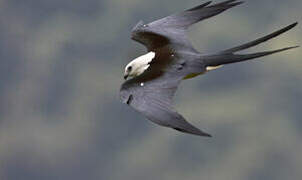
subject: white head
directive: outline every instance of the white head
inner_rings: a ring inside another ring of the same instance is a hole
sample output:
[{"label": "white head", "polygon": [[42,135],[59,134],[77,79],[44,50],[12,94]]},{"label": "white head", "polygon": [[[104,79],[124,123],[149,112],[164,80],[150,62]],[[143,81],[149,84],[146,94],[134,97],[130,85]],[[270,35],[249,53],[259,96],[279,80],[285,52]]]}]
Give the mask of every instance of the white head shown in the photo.
[{"label": "white head", "polygon": [[150,65],[150,63],[153,59],[155,57],[155,53],[151,51],[151,52],[148,53],[137,58],[133,60],[125,67],[124,77],[125,81],[128,77],[133,77],[141,75]]}]

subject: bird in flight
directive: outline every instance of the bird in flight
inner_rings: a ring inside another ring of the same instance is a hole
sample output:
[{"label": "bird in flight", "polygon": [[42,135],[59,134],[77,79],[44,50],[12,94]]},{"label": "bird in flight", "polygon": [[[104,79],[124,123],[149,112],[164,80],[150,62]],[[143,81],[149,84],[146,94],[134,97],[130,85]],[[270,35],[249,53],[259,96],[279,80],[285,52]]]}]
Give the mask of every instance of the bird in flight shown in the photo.
[{"label": "bird in flight", "polygon": [[234,63],[244,61],[261,57],[284,51],[298,47],[294,46],[270,51],[266,51],[248,54],[239,54],[237,52],[257,45],[273,38],[291,29],[297,25],[297,22],[290,25],[263,37],[247,43],[209,55],[202,54],[193,47],[188,38],[186,31],[192,25],[198,22],[214,16],[243,3],[243,2],[235,0],[230,0],[211,5],[211,1],[205,3],[190,9],[177,13],[171,15],[147,24],[141,21],[132,29],[131,38],[136,41],[144,45],[147,49],[148,53],[133,60],[125,68],[124,77],[125,81],[120,88],[120,98],[122,102],[127,104],[156,124],[167,127],[186,133],[202,136],[212,137],[211,135],[197,128],[191,124],[180,114],[172,107],[172,99],[176,91],[178,86],[182,80],[191,78],[221,67],[226,64]]}]

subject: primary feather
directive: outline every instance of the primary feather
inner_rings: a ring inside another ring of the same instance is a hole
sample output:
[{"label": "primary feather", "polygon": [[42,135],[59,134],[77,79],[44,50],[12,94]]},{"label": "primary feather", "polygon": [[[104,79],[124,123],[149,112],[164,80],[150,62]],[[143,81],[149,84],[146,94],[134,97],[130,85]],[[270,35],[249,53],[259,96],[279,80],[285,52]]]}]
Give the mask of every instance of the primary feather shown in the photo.
[{"label": "primary feather", "polygon": [[211,1],[202,4],[193,8],[166,17],[145,25],[141,20],[133,29],[131,35],[133,40],[137,41],[145,46],[149,52],[154,52],[155,57],[152,57],[152,61],[146,60],[139,61],[135,60],[128,64],[143,64],[144,71],[136,74],[122,84],[120,91],[120,96],[121,100],[142,114],[153,122],[183,132],[201,136],[210,136],[210,134],[206,133],[195,127],[188,122],[178,113],[172,107],[172,100],[179,84],[184,79],[191,78],[217,68],[221,67],[225,64],[233,63],[261,57],[295,48],[298,46],[289,47],[271,51],[267,51],[249,54],[236,54],[236,52],[255,46],[279,35],[295,27],[298,23],[294,23],[280,30],[251,42],[210,55],[204,55],[199,53],[191,44],[186,34],[187,29],[193,24],[221,13],[231,8],[243,3],[243,2],[235,0],[230,0],[211,5]]}]

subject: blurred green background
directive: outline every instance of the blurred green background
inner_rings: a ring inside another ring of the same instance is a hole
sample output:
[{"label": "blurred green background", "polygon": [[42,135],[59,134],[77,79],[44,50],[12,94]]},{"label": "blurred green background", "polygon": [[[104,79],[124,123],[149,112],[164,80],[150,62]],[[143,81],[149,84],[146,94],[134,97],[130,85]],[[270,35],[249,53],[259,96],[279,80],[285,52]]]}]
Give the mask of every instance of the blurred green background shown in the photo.
[{"label": "blurred green background", "polygon": [[[140,19],[149,22],[165,16],[200,4],[204,2],[200,0],[79,0],[0,0],[0,174],[0,180],[35,180],[98,179],[103,180],[130,179],[197,180],[201,179],[210,180],[300,180],[302,176],[302,71],[301,48],[252,61],[227,66],[191,80],[184,81],[177,92],[175,103],[176,108],[193,124],[214,136],[213,138],[205,138],[184,134],[152,124],[139,114],[119,101],[118,93],[120,85],[123,81],[123,68],[129,61],[146,52],[144,47],[130,39],[130,30]],[[192,27],[189,33],[194,46],[202,52],[209,53],[229,48],[259,37],[297,21],[301,21],[302,0],[297,0],[252,0]],[[302,36],[301,24],[295,29],[267,43],[249,51],[266,50],[302,44]]]}]

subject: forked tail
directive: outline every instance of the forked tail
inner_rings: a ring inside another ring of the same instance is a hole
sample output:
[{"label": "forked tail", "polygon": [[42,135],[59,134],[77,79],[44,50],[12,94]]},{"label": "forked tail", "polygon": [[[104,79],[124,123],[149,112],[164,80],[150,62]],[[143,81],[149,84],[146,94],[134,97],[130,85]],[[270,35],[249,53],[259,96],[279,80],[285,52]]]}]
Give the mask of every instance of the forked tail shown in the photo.
[{"label": "forked tail", "polygon": [[225,50],[213,55],[203,56],[204,60],[206,64],[206,66],[217,66],[225,64],[234,63],[256,58],[269,55],[280,52],[299,47],[300,46],[293,46],[275,50],[260,52],[249,54],[235,54],[236,52],[244,50],[257,45],[278,36],[283,33],[291,29],[297,25],[298,23],[296,22],[286,27],[261,38],[255,40],[242,45]]}]

